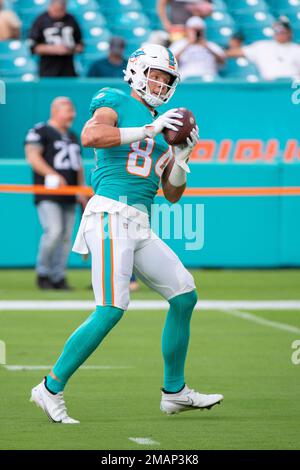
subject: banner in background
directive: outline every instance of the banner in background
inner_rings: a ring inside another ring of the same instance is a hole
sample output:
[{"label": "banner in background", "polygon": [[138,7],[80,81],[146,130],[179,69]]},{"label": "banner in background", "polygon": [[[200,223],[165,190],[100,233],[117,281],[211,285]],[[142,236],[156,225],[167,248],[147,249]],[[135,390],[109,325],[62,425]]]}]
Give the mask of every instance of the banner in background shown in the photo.
[{"label": "banner in background", "polygon": [[[194,161],[205,163],[263,163],[300,163],[300,106],[299,91],[296,85],[288,82],[259,83],[222,82],[208,83],[190,82],[180,84],[171,102],[159,109],[162,112],[173,107],[186,107],[194,112],[200,131],[201,141],[193,156]],[[68,96],[73,100],[77,111],[77,117],[74,123],[74,129],[78,136],[85,122],[89,117],[88,111],[91,98],[100,88],[109,86],[121,89],[130,94],[129,86],[121,80],[51,79],[44,79],[38,82],[22,83],[10,81],[6,83],[7,92],[6,105],[0,107],[0,158],[24,158],[23,142],[27,132],[35,123],[48,120],[51,101],[59,95]],[[84,157],[93,159],[92,149],[84,149]]]}]

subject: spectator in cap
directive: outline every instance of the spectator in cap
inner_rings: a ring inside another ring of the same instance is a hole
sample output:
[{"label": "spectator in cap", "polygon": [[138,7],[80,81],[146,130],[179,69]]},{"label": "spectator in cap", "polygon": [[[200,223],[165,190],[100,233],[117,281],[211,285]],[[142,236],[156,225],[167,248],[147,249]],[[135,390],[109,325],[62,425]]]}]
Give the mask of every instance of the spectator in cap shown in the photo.
[{"label": "spectator in cap", "polygon": [[272,40],[265,40],[257,41],[249,45],[241,47],[233,47],[226,52],[227,57],[245,57],[256,65],[262,78],[266,80],[273,80],[283,78],[287,78],[300,76],[300,45],[292,41],[292,30],[289,21],[287,17],[280,17],[273,26],[274,36]]},{"label": "spectator in cap", "polygon": [[124,39],[117,36],[111,38],[109,46],[109,54],[107,58],[103,59],[99,59],[92,63],[88,72],[87,77],[100,77],[123,78],[123,71],[126,67],[127,63],[124,57],[125,43]]},{"label": "spectator in cap", "polygon": [[223,49],[215,43],[206,40],[206,23],[199,17],[195,16],[188,19],[186,23],[186,37],[173,43],[170,48],[178,60],[179,66],[179,70],[182,80],[194,77],[213,77],[218,74],[218,69],[219,65],[223,64],[225,55]]},{"label": "spectator in cap", "polygon": [[123,78],[123,71],[126,67],[127,63],[124,57],[125,41],[120,37],[115,36],[110,40],[109,54],[107,58],[98,60],[93,63],[92,64],[88,72],[88,77],[100,77]]}]

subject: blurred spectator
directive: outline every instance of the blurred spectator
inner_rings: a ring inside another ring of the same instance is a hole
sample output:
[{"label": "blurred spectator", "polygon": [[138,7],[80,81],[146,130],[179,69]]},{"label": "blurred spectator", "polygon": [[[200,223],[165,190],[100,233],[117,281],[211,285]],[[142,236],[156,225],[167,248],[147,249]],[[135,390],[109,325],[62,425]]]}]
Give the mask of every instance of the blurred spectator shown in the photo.
[{"label": "blurred spectator", "polygon": [[218,66],[224,63],[225,54],[222,48],[213,42],[207,41],[205,36],[206,28],[205,22],[200,17],[191,17],[186,24],[186,38],[180,40],[173,43],[170,48],[178,60],[179,66],[179,70],[182,80],[192,77],[215,76],[218,72]]},{"label": "blurred spectator", "polygon": [[132,274],[132,276],[130,280],[130,291],[133,292],[137,291],[139,288],[139,286],[136,275],[134,274]]},{"label": "blurred spectator", "polygon": [[[205,17],[211,14],[213,9],[212,0],[157,0],[157,8],[158,14],[162,23],[164,27],[167,32],[171,33],[173,28],[180,27],[184,28],[187,20],[192,16],[196,16]],[[170,18],[168,15],[168,8],[170,13]]]},{"label": "blurred spectator", "polygon": [[40,56],[40,77],[60,77],[76,76],[73,59],[74,54],[82,52],[83,48],[80,28],[74,17],[66,12],[66,0],[51,0],[47,11],[39,16],[34,23],[29,34],[32,52]]},{"label": "blurred spectator", "polygon": [[244,37],[242,33],[240,32],[235,32],[231,38],[230,37],[229,43],[227,48],[230,49],[239,48],[237,47],[242,47],[244,42]]},{"label": "blurred spectator", "polygon": [[[75,109],[70,99],[66,97],[58,97],[52,102],[49,122],[38,124],[28,132],[25,141],[25,149],[26,157],[33,170],[34,184],[45,185],[53,188],[66,185],[84,185],[84,177],[81,158],[81,150],[76,135],[69,130],[75,117]],[[37,286],[42,289],[59,289],[70,290],[65,275],[66,264],[70,251],[71,237],[73,229],[75,216],[75,196],[49,195],[35,195],[35,202],[43,231],[38,252],[36,269],[37,275]],[[82,207],[86,204],[87,198],[83,196],[76,196]]]},{"label": "blurred spectator", "polygon": [[169,33],[163,30],[153,30],[150,34],[147,41],[142,44],[142,46],[146,45],[147,44],[155,44],[160,45],[165,47],[169,47],[170,45],[170,38]]},{"label": "blurred spectator", "polygon": [[227,57],[238,57],[243,56],[256,65],[263,79],[268,80],[300,76],[300,45],[292,42],[292,32],[290,24],[286,17],[282,17],[273,25],[274,36],[274,40],[265,40],[257,41],[249,45],[241,47],[233,47],[226,52]]},{"label": "blurred spectator", "polygon": [[0,0],[0,40],[3,41],[3,40],[18,39],[20,36],[20,31],[22,23],[18,17],[14,12],[10,10],[5,8],[4,0]]},{"label": "blurred spectator", "polygon": [[91,66],[88,72],[88,77],[103,77],[122,78],[124,74],[122,73],[125,68],[126,70],[127,62],[124,57],[125,41],[120,37],[115,36],[110,40],[109,54],[107,58],[96,60]]}]

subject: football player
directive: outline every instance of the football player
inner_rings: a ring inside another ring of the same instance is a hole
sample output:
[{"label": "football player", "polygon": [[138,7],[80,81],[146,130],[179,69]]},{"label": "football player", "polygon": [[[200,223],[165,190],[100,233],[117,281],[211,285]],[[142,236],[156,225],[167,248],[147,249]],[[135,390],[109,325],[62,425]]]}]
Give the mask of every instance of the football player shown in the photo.
[{"label": "football player", "polygon": [[164,128],[175,130],[182,124],[180,111],[172,109],[159,116],[156,107],[168,102],[174,93],[179,81],[178,65],[175,58],[170,50],[158,45],[147,45],[130,55],[124,78],[132,89],[131,96],[117,89],[103,88],[96,93],[91,102],[90,117],[82,130],[82,144],[95,150],[96,166],[92,174],[92,184],[95,194],[87,204],[75,242],[73,250],[82,254],[92,253],[92,281],[97,308],[86,321],[71,335],[52,370],[39,385],[33,388],[31,398],[54,422],[79,423],[68,416],[63,396],[63,391],[70,377],[101,343],[104,338],[121,319],[128,307],[130,278],[133,270],[146,284],[164,297],[170,303],[162,338],[162,351],[164,363],[164,375],[160,406],[160,410],[168,414],[211,407],[223,400],[222,394],[203,394],[189,388],[185,383],[184,370],[189,341],[191,317],[197,298],[193,277],[186,269],[173,251],[151,231],[149,218],[154,197],[161,181],[164,194],[168,201],[175,204],[184,192],[186,181],[187,161],[198,139],[198,129],[193,129],[185,145],[171,148],[161,134]]}]

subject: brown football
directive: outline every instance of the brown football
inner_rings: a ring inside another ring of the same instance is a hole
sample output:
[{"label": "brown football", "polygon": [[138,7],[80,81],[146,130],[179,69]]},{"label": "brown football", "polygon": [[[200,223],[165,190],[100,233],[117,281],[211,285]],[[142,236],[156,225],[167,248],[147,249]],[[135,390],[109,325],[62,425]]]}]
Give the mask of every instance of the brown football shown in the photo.
[{"label": "brown football", "polygon": [[178,119],[183,121],[183,126],[178,126],[178,131],[174,131],[166,128],[163,130],[163,134],[166,141],[169,145],[178,145],[185,144],[187,139],[190,135],[192,129],[196,127],[196,122],[195,117],[192,112],[185,108],[177,108],[178,113],[184,117]]}]

